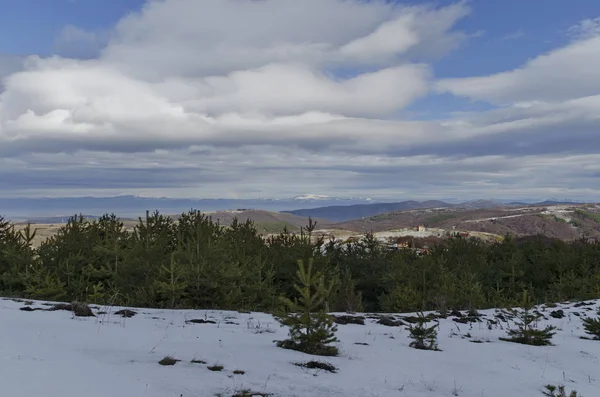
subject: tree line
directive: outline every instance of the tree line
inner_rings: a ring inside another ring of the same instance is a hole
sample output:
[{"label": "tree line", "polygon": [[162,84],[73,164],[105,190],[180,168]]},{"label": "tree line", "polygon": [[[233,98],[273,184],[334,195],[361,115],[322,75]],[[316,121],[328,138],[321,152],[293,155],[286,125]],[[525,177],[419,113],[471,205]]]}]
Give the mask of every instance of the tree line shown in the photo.
[{"label": "tree line", "polygon": [[0,217],[0,295],[36,299],[122,305],[138,307],[228,309],[276,312],[281,308],[281,297],[292,299],[299,297],[295,284],[299,260],[308,261],[331,287],[325,303],[327,311],[408,312],[436,310],[443,314],[454,309],[475,311],[481,308],[517,306],[525,289],[536,303],[600,298],[600,242],[583,240],[567,242],[536,236],[524,238],[505,237],[503,241],[492,244],[459,238],[441,241],[430,249],[430,255],[418,256],[411,249],[390,250],[369,232],[360,240],[343,244],[312,236],[316,224],[312,221],[298,233],[285,232],[263,239],[252,222],[235,220],[225,227],[199,211],[192,210],[180,215],[177,220],[156,212],[139,219],[133,230],[126,230],[122,221],[113,214],[91,221],[75,215],[53,235],[36,248],[31,245],[36,231],[30,226],[19,230]]}]

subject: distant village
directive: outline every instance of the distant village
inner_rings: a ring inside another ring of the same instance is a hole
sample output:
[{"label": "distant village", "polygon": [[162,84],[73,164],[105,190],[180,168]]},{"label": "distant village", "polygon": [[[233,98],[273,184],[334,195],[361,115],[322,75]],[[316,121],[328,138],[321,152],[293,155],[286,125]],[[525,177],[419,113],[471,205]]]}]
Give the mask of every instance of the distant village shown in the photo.
[{"label": "distant village", "polygon": [[[466,239],[476,238],[467,231],[459,231],[455,230],[442,232],[438,229],[429,230],[425,225],[419,225],[415,227],[403,229],[403,232],[410,233],[411,230],[415,232],[423,233],[430,232],[436,232],[426,236],[410,235],[381,237],[379,238],[387,249],[392,250],[403,250],[401,249],[413,250],[418,256],[428,255],[433,246],[442,239],[455,239],[459,238]],[[364,237],[360,236],[352,236],[344,240],[337,239],[341,244],[358,242]]]}]

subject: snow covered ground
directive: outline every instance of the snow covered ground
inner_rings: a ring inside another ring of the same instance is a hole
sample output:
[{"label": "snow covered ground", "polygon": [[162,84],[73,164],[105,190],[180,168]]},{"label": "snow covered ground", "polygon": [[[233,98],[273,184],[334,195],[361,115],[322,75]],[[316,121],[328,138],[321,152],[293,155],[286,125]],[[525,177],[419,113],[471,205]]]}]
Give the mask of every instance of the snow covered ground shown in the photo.
[{"label": "snow covered ground", "polygon": [[[97,307],[94,312],[107,311],[94,317],[75,317],[68,311],[23,311],[24,303],[0,299],[0,380],[2,395],[25,397],[170,397],[231,396],[244,389],[280,396],[427,396],[431,397],[452,396],[471,397],[542,396],[541,390],[545,384],[565,384],[568,390],[575,389],[584,397],[600,396],[600,341],[582,340],[584,333],[580,317],[595,315],[599,302],[588,305],[561,304],[558,308],[541,309],[548,322],[560,328],[553,340],[555,346],[535,347],[500,341],[511,321],[488,329],[487,319],[494,319],[494,310],[485,311],[481,322],[462,324],[449,319],[440,320],[439,346],[442,351],[421,351],[410,348],[406,328],[380,325],[375,318],[367,318],[365,325],[339,325],[338,333],[341,356],[321,358],[276,347],[273,341],[286,338],[288,331],[267,314],[193,310],[178,311],[134,309],[138,314],[131,318],[123,318],[113,313],[120,308]],[[292,363],[314,360],[329,362],[339,369],[337,373],[301,368]],[[162,366],[157,363],[168,354],[181,361],[173,366]],[[564,309],[565,318],[556,319],[549,316],[550,311]],[[212,320],[216,323],[195,324],[185,322],[192,319]],[[223,365],[223,372],[213,372],[206,367],[213,364]],[[41,301],[27,307],[48,308]],[[191,359],[204,360],[208,364],[192,363]],[[246,373],[232,374],[236,369]]]}]

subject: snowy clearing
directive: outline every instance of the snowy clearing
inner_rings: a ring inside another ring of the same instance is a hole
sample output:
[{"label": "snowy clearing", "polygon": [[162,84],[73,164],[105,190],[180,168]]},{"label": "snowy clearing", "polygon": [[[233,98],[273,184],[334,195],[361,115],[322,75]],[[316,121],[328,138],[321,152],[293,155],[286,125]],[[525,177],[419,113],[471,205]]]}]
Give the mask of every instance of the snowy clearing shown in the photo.
[{"label": "snowy clearing", "polygon": [[[25,303],[6,299],[0,301],[0,378],[5,395],[25,397],[43,396],[78,397],[168,397],[231,396],[245,389],[277,396],[426,396],[433,397],[452,396],[471,397],[542,396],[541,389],[547,384],[565,384],[568,391],[575,389],[584,397],[600,395],[600,341],[584,340],[581,318],[596,315],[599,301],[586,305],[562,304],[555,308],[540,308],[547,320],[541,320],[540,325],[552,324],[559,328],[552,341],[556,346],[538,347],[499,341],[513,321],[488,326],[487,319],[496,320],[494,310],[481,311],[481,322],[464,324],[453,321],[453,317],[440,320],[438,345],[442,351],[422,351],[407,347],[410,341],[405,326],[393,327],[377,324],[378,319],[367,315],[365,324],[338,325],[339,346],[342,353],[340,357],[317,357],[276,347],[273,341],[287,338],[287,330],[268,314],[215,311],[132,309],[138,314],[128,319],[113,313],[121,308],[93,307],[97,317],[75,317],[68,311],[23,311],[22,308],[49,308],[41,302]],[[311,360],[327,362],[338,368],[337,373],[302,368],[293,364]],[[172,366],[159,366],[158,361],[169,355],[181,361]],[[550,311],[564,310],[565,318],[551,318]],[[207,366],[222,365],[223,371],[210,371]],[[215,323],[189,323],[193,319],[214,321]],[[193,358],[207,363],[192,363]],[[245,374],[233,374],[237,369]]]}]

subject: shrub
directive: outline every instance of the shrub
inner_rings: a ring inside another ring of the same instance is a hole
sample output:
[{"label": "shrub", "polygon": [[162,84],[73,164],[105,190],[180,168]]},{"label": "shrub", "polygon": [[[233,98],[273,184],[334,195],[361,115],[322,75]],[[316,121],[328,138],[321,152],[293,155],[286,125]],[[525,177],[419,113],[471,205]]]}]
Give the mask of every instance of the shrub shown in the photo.
[{"label": "shrub", "polygon": [[410,333],[410,338],[414,340],[409,345],[409,346],[416,349],[425,350],[434,350],[438,351],[440,350],[437,345],[437,328],[440,324],[435,324],[429,327],[425,326],[425,323],[429,320],[421,313],[419,313],[417,322],[413,325],[411,324],[407,329]]},{"label": "shrub", "polygon": [[548,326],[543,329],[536,329],[535,327],[541,315],[532,312],[533,305],[531,299],[526,291],[523,291],[522,306],[521,311],[512,311],[514,315],[519,319],[516,322],[517,328],[507,330],[508,338],[500,338],[500,340],[528,345],[541,346],[551,345],[551,338],[554,336],[556,327],[552,326]]},{"label": "shrub", "polygon": [[220,365],[215,365],[211,366],[206,367],[211,371],[215,372],[219,372],[223,370],[224,368],[224,366]]},{"label": "shrub", "polygon": [[586,333],[592,335],[594,340],[600,340],[600,318],[585,318],[584,320],[583,318],[584,328],[586,332]]},{"label": "shrub", "polygon": [[579,395],[578,395],[577,391],[573,390],[568,395],[565,390],[565,386],[563,385],[559,385],[558,387],[553,385],[546,385],[544,390],[541,392],[545,395],[543,396],[552,397],[583,397]]},{"label": "shrub", "polygon": [[281,323],[290,327],[289,333],[290,339],[277,342],[277,346],[284,348],[303,352],[308,354],[326,356],[335,356],[339,354],[337,347],[328,345],[337,341],[335,334],[337,329],[333,322],[333,318],[325,312],[323,306],[332,289],[332,283],[326,286],[323,275],[319,272],[313,272],[313,263],[312,258],[306,267],[301,259],[298,264],[297,278],[299,282],[295,284],[295,289],[300,293],[300,298],[293,301],[288,298],[282,298],[282,302],[291,313],[286,315],[279,315],[278,319]]},{"label": "shrub", "polygon": [[294,365],[305,368],[310,369],[319,369],[327,371],[332,373],[336,373],[337,372],[337,368],[331,364],[329,363],[311,360],[311,361],[300,363],[294,363]]}]

